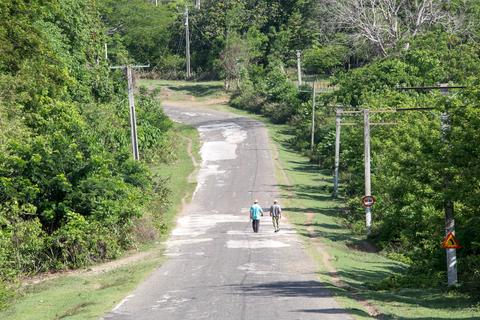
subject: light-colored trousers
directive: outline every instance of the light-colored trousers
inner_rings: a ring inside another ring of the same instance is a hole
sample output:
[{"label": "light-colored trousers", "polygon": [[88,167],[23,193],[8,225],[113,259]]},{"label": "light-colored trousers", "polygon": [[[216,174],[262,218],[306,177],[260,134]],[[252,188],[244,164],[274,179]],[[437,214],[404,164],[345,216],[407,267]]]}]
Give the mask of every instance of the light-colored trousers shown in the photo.
[{"label": "light-colored trousers", "polygon": [[275,230],[278,230],[279,228],[279,216],[272,216],[272,220],[273,224]]}]

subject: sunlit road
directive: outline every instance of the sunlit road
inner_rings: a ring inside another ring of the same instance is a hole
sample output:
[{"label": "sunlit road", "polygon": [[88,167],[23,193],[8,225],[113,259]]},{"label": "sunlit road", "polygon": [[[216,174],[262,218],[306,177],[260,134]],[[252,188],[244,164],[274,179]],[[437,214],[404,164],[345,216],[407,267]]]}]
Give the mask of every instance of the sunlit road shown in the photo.
[{"label": "sunlit road", "polygon": [[259,234],[254,234],[249,223],[248,208],[256,197],[265,209],[276,198],[277,192],[273,160],[268,144],[266,130],[261,123],[243,117],[202,109],[165,106],[165,112],[176,121],[191,124],[198,128],[203,143],[201,151],[202,163],[198,175],[198,186],[191,203],[179,218],[177,226],[167,244],[168,260],[112,311],[104,319],[160,319],[164,320],[209,319],[227,320],[234,319],[276,320],[311,319],[352,319],[338,305],[315,275],[315,265],[303,250],[300,240],[291,227],[281,223],[281,232],[275,233],[267,213],[262,219]]}]

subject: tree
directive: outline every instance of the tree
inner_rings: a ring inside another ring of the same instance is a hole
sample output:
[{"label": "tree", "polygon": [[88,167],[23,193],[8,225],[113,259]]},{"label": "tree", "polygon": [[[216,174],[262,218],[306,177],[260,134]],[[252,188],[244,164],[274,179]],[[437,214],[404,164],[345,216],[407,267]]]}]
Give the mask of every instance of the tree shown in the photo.
[{"label": "tree", "polygon": [[387,56],[391,50],[396,49],[402,44],[405,49],[409,49],[409,39],[415,36],[428,27],[436,23],[445,21],[447,14],[442,8],[442,2],[435,0],[419,0],[415,1],[401,0],[340,0],[331,5],[338,18],[339,23],[346,29],[351,29],[355,38],[359,39],[361,38],[371,43],[380,55]]}]

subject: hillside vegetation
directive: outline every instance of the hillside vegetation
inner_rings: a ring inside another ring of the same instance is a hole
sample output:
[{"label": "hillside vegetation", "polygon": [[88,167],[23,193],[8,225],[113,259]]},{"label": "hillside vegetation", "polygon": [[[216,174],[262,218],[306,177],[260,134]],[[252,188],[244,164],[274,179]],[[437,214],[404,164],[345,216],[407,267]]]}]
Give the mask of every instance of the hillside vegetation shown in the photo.
[{"label": "hillside vegetation", "polygon": [[[333,170],[336,107],[352,110],[371,109],[430,108],[419,112],[372,114],[372,122],[388,122],[396,125],[372,127],[372,190],[377,199],[373,212],[373,229],[368,239],[387,255],[410,266],[408,274],[388,277],[378,284],[386,288],[443,286],[446,278],[445,251],[440,245],[445,233],[444,209],[452,204],[456,223],[456,234],[464,249],[458,250],[458,268],[461,289],[478,294],[480,287],[480,147],[476,142],[480,137],[480,69],[480,3],[466,0],[381,0],[371,1],[349,0],[202,0],[200,9],[195,9],[192,1],[159,1],[135,0],[56,0],[34,1],[2,1],[0,10],[0,279],[7,284],[19,274],[78,267],[117,256],[136,242],[135,223],[145,212],[144,207],[153,196],[163,207],[169,200],[164,180],[151,174],[149,162],[167,161],[174,157],[170,146],[171,124],[154,98],[142,90],[137,95],[141,162],[131,160],[128,114],[124,76],[121,71],[111,71],[108,66],[138,63],[151,65],[144,72],[145,77],[185,79],[185,6],[190,6],[189,16],[192,80],[222,80],[225,88],[232,93],[231,106],[263,114],[275,123],[289,124],[292,145],[321,169]],[[361,118],[343,119],[359,125],[342,127],[340,173],[342,209],[337,213],[353,231],[364,235],[364,209],[359,205],[363,192],[363,130]],[[311,79],[317,79],[314,146],[310,151],[310,130],[312,121]],[[436,86],[440,84],[462,86],[445,94],[436,90],[400,90],[404,87]],[[305,85],[296,86],[296,51],[301,54]],[[442,133],[441,113],[448,113],[449,117]]]},{"label": "hillside vegetation", "polygon": [[[164,180],[153,175],[148,166],[149,161],[169,161],[173,156],[170,145],[170,130],[172,123],[163,113],[158,102],[148,94],[139,94],[137,98],[138,135],[142,162],[134,162],[131,155],[128,106],[126,98],[126,82],[121,71],[111,71],[103,53],[106,28],[101,20],[96,0],[49,0],[45,1],[2,1],[0,5],[0,303],[8,296],[6,288],[18,275],[85,266],[95,262],[115,258],[123,251],[137,244],[136,223],[145,214],[144,206],[155,198],[158,216],[168,201],[168,192]],[[154,229],[155,224],[151,221],[149,228]]]}]

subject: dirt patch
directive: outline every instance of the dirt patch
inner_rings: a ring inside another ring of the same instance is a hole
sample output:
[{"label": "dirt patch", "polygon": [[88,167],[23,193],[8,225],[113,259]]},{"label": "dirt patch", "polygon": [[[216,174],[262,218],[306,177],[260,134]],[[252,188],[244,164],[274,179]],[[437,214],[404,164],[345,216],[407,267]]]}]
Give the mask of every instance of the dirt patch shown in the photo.
[{"label": "dirt patch", "polygon": [[136,252],[122,258],[104,263],[99,264],[85,269],[69,270],[62,271],[51,273],[44,273],[29,277],[26,277],[21,280],[22,286],[27,286],[37,284],[46,281],[54,279],[65,276],[76,275],[94,275],[116,269],[120,267],[124,266],[140,261],[144,260],[148,258],[154,254],[154,252]]}]

